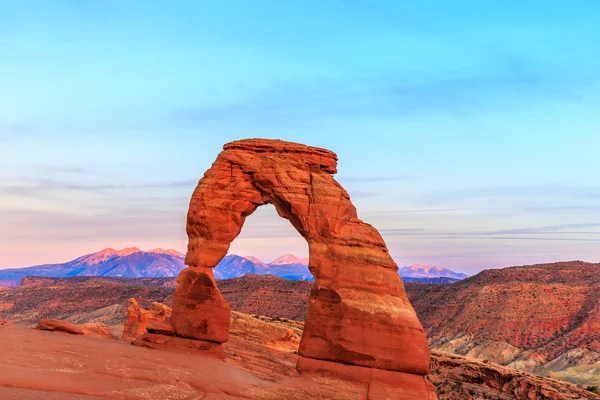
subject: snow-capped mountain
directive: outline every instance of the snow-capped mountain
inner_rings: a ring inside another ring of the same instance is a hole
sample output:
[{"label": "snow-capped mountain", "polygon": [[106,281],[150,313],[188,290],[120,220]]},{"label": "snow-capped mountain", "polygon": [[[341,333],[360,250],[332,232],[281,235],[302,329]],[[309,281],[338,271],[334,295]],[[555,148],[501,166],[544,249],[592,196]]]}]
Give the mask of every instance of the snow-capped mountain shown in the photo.
[{"label": "snow-capped mountain", "polygon": [[285,254],[281,256],[272,261],[269,265],[277,265],[296,264],[305,264],[302,259],[299,258],[294,255],[290,254]]},{"label": "snow-capped mountain", "polygon": [[404,267],[399,268],[399,273],[401,277],[412,278],[450,278],[458,280],[464,279],[470,276],[463,273],[458,273],[448,269],[436,266],[431,267],[417,264],[415,265]]},{"label": "snow-capped mountain", "polygon": [[146,252],[134,247],[118,250],[109,248],[90,254],[85,255],[65,263],[40,265],[31,267],[0,270],[0,280],[19,280],[26,276],[68,277],[73,276],[99,276],[122,277],[175,277],[185,267],[183,254],[171,249],[164,250],[156,249]]},{"label": "snow-capped mountain", "polygon": [[[120,250],[107,248],[95,253],[85,255],[65,263],[41,265],[31,267],[0,270],[0,285],[5,286],[14,286],[25,276],[67,277],[78,276],[97,276],[120,277],[176,277],[180,271],[186,267],[184,263],[185,255],[173,249],[162,249],[158,248],[147,251],[143,251],[136,247],[130,247]],[[277,258],[270,263],[266,263],[254,256],[242,256],[231,254],[225,257],[214,269],[215,279],[227,279],[239,277],[247,274],[270,275],[293,280],[315,280],[308,268],[308,258],[300,258],[291,254],[285,254]],[[399,274],[408,282],[446,283],[466,278],[468,275],[435,266],[431,267],[420,265],[399,268]]]},{"label": "snow-capped mountain", "polygon": [[308,269],[308,264],[303,261],[294,255],[288,254],[279,257],[272,262],[268,264],[256,257],[252,256],[248,256],[244,257],[232,254],[225,257],[214,270],[215,279],[229,279],[245,275],[251,273],[259,275],[271,275],[294,280],[313,280],[312,275]]}]

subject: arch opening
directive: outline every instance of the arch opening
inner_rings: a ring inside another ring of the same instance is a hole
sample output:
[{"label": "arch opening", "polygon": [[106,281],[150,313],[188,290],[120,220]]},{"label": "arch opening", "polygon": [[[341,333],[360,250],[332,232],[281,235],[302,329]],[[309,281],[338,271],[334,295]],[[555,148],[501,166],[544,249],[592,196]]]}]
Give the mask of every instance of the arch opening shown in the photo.
[{"label": "arch opening", "polygon": [[[308,243],[295,229],[288,221],[278,215],[273,205],[268,204],[258,207],[256,211],[247,216],[239,236],[231,242],[227,257],[234,255],[246,258],[256,263],[258,267],[254,273],[258,275],[272,274],[276,276],[291,279],[307,279],[308,267]],[[288,275],[283,270],[285,265],[301,264],[306,265],[305,270],[289,267]],[[220,279],[235,276],[222,274]],[[216,267],[215,274],[218,280],[216,271],[220,267]]]},{"label": "arch opening", "polygon": [[[314,279],[308,268],[308,244],[291,225],[288,221],[279,216],[272,205],[259,206],[255,212],[246,218],[240,234],[231,244],[228,254],[214,269],[214,275],[220,290],[224,295],[231,309],[245,314],[304,321],[306,317],[310,288]],[[244,291],[239,290],[244,287]]]}]

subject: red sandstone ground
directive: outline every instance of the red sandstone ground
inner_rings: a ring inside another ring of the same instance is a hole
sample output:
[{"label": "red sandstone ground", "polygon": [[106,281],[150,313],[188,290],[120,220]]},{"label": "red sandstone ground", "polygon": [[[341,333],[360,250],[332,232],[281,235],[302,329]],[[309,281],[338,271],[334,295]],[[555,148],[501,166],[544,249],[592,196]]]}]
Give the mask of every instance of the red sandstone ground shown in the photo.
[{"label": "red sandstone ground", "polygon": [[361,385],[325,378],[296,377],[292,380],[276,383],[265,381],[236,367],[233,362],[224,362],[196,355],[189,355],[139,348],[122,342],[69,335],[15,327],[11,328],[3,326],[0,330],[0,340],[3,344],[2,362],[0,366],[0,398],[40,400],[55,399],[121,399],[125,400],[150,399],[174,400],[181,399],[309,399],[317,398],[340,399],[364,398],[366,388]]},{"label": "red sandstone ground", "polygon": [[[232,313],[231,340],[225,345],[227,357],[225,362],[195,354],[185,354],[139,348],[120,341],[14,327],[0,326],[0,342],[4,344],[0,369],[0,398],[37,400],[160,399],[168,400],[183,399],[368,399],[368,388],[364,385],[323,377],[299,376],[295,368],[296,355],[303,324],[299,322]],[[571,400],[576,399],[599,399],[596,395],[566,383],[463,357],[435,352],[432,357],[433,371],[429,377],[438,390],[439,398],[443,400],[524,399]]]}]

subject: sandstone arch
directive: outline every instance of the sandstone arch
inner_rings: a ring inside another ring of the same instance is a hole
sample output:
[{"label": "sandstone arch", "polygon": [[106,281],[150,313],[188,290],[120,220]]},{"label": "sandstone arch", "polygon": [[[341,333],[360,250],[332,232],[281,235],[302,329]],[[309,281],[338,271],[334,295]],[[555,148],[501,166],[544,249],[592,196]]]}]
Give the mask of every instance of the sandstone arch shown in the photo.
[{"label": "sandstone arch", "polygon": [[189,266],[179,274],[173,305],[172,324],[178,336],[220,343],[228,341],[229,307],[218,290],[212,270],[227,253],[231,242],[238,236],[246,217],[262,205],[272,203],[281,217],[288,219],[309,244],[309,268],[316,279],[310,297],[305,329],[299,352],[303,358],[329,361],[423,376],[429,373],[430,355],[425,333],[407,297],[395,263],[390,256],[382,238],[376,229],[360,220],[347,192],[331,176],[337,172],[337,156],[331,151],[277,140],[249,139],[228,143],[201,180],[193,193],[187,218],[188,250],[185,263]]}]

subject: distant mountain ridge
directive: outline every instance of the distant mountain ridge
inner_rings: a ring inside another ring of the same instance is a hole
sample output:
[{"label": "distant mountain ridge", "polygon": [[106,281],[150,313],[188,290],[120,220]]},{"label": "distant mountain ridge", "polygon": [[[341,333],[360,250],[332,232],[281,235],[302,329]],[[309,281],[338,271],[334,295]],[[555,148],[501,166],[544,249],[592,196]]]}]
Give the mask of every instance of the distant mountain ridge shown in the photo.
[{"label": "distant mountain ridge", "polygon": [[60,264],[47,264],[24,268],[17,268],[0,270],[0,281],[18,281],[27,276],[58,277],[91,276],[122,277],[138,278],[143,277],[175,277],[185,267],[183,254],[171,249],[166,250],[160,249],[153,249],[149,251],[143,251],[135,247],[118,250],[107,248],[95,253],[85,255],[68,262]]},{"label": "distant mountain ridge", "polygon": [[[185,266],[185,255],[175,250],[158,248],[144,251],[136,247],[129,247],[119,250],[109,248],[79,257],[66,263],[41,265],[25,268],[17,268],[0,270],[0,286],[16,286],[22,278],[28,276],[51,277],[64,277],[87,276],[141,278],[176,277]],[[230,253],[214,269],[214,278],[221,280],[239,277],[248,274],[269,275],[292,280],[315,280],[308,268],[308,258],[300,258],[292,254],[285,254],[268,263],[254,256],[241,256]],[[466,274],[459,273],[440,267],[428,267],[420,265],[399,268],[399,274],[407,282],[433,283],[438,284],[451,283],[466,278]]]},{"label": "distant mountain ridge", "polygon": [[413,265],[408,267],[403,267],[399,268],[399,273],[401,277],[405,278],[449,278],[457,280],[461,280],[469,277],[469,275],[462,273],[458,273],[448,269],[436,266],[431,267],[418,264]]},{"label": "distant mountain ridge", "polygon": [[[60,264],[47,264],[23,268],[16,268],[0,270],[0,286],[11,287],[18,285],[19,281],[27,276],[48,277],[65,277],[88,276],[137,278],[175,277],[185,268],[185,255],[173,249],[155,249],[144,251],[136,247],[131,247],[118,250],[107,248],[94,253],[85,255],[68,262]],[[283,255],[268,264],[253,256],[243,257],[231,254],[225,257],[214,270],[215,278],[220,280],[238,277],[248,274],[270,275],[293,280],[313,280],[312,276],[308,269],[307,259],[302,259],[290,254]]]},{"label": "distant mountain ridge", "polygon": [[247,274],[266,275],[271,275],[292,280],[312,280],[314,279],[308,268],[308,263],[294,255],[288,254],[279,257],[270,263],[266,263],[254,256],[243,257],[235,254],[230,254],[225,257],[214,270],[215,279],[229,279],[243,276]]}]

